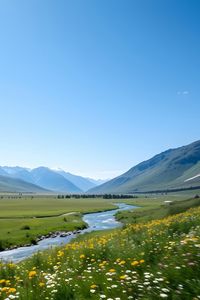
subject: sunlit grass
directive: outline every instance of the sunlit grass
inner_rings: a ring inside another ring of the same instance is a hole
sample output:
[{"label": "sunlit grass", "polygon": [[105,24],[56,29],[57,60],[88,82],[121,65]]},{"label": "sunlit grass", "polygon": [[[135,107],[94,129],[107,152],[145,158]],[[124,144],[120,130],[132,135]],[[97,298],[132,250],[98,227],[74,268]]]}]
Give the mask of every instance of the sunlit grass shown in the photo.
[{"label": "sunlit grass", "polygon": [[[4,195],[2,200],[0,198],[0,250],[17,245],[21,245],[35,243],[37,237],[48,234],[50,232],[61,231],[71,231],[83,228],[87,225],[82,221],[82,213],[101,211],[117,208],[109,201],[101,198],[77,199],[73,198],[69,199],[58,199],[56,196],[42,197],[35,196],[10,198],[10,197]],[[72,214],[67,213],[77,212]]]},{"label": "sunlit grass", "polygon": [[64,247],[40,253],[18,265],[9,264],[2,264],[0,271],[1,300],[10,297],[9,299],[34,300],[52,299],[56,300],[73,299],[116,299],[189,299],[200,299],[200,208],[195,208],[183,213],[145,223],[129,224],[122,230],[118,230],[99,235],[94,235],[67,245]]}]

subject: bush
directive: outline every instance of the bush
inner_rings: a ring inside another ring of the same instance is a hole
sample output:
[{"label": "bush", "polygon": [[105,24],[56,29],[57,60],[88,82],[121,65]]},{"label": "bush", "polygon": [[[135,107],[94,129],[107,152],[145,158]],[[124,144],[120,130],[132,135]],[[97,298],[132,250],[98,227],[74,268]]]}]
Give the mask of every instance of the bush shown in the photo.
[{"label": "bush", "polygon": [[30,226],[29,225],[25,225],[21,227],[21,230],[30,230]]},{"label": "bush", "polygon": [[3,242],[3,241],[0,240],[0,251],[1,251],[5,250],[5,246]]}]

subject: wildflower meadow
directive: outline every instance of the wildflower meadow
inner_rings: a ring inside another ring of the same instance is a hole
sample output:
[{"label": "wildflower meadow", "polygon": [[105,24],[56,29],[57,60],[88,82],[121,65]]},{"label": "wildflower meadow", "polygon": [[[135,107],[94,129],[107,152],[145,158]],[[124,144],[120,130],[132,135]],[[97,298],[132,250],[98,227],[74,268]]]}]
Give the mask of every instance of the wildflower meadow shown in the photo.
[{"label": "wildflower meadow", "polygon": [[200,299],[200,208],[194,208],[185,212],[162,219],[143,223],[127,225],[125,228],[106,233],[98,233],[86,236],[63,247],[36,254],[31,258],[18,264],[8,263],[0,263],[0,300],[7,300],[13,299],[26,300],[68,300],[72,299],[83,300],[91,299],[96,300],[104,299],[109,300],[142,299]]}]

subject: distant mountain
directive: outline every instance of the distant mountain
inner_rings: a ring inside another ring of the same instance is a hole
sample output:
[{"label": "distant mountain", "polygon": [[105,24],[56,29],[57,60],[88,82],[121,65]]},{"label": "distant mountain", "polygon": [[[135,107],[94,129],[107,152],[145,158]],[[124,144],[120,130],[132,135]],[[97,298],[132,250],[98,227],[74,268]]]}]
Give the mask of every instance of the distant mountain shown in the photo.
[{"label": "distant mountain", "polygon": [[31,170],[31,174],[34,180],[34,183],[45,188],[58,192],[63,192],[68,193],[66,192],[74,193],[78,193],[82,192],[81,190],[70,181],[68,180],[63,176],[45,167],[41,167]]},{"label": "distant mountain", "polygon": [[2,166],[4,167],[0,167],[0,175],[7,176],[20,179],[34,184],[39,185],[44,188],[47,188],[55,192],[76,193],[86,192],[88,190],[92,188],[105,182],[104,180],[96,180],[72,174],[61,169],[52,169],[44,167],[40,167],[33,169],[24,168],[19,166],[12,167],[6,166]]},{"label": "distant mountain", "polygon": [[83,192],[85,192],[92,188],[104,183],[109,180],[103,180],[99,179],[97,180],[80,176],[72,174],[61,169],[59,169],[55,171],[70,181],[75,185],[80,188]]},{"label": "distant mountain", "polygon": [[70,181],[65,178],[61,175],[54,171],[48,168],[44,167],[40,167],[33,169],[28,169],[20,167],[9,167],[5,166],[0,168],[0,173],[1,175],[1,171],[5,173],[2,175],[4,175],[8,176],[12,178],[24,180],[25,181],[39,186],[45,189],[47,189],[54,192],[73,193],[78,193],[82,192],[82,190],[76,186]]},{"label": "distant mountain", "polygon": [[75,185],[81,190],[84,192],[96,186],[98,185],[88,179],[77,175],[72,174],[63,170],[57,170],[56,172],[64,177]]},{"label": "distant mountain", "polygon": [[12,167],[5,166],[1,168],[6,172],[7,176],[9,176],[13,178],[17,178],[31,183],[35,184],[34,179],[31,173],[31,170],[26,168],[20,167],[19,166],[13,167]]},{"label": "distant mountain", "polygon": [[97,186],[98,186],[107,182],[108,181],[110,180],[108,179],[104,179],[106,180],[100,179],[95,179],[87,178],[89,181],[93,183]]},{"label": "distant mountain", "polygon": [[185,188],[193,186],[200,186],[200,140],[189,145],[177,148],[178,149],[170,149],[157,155],[152,158],[137,165],[125,173],[103,184],[88,191],[90,193],[128,193],[141,192],[179,188]]},{"label": "distant mountain", "polygon": [[4,168],[0,167],[0,175],[7,176],[8,175],[6,171],[5,172]]},{"label": "distant mountain", "polygon": [[1,175],[0,176],[0,192],[20,192],[42,193],[49,192],[48,190],[38,186],[37,185],[26,182],[20,179],[13,178]]},{"label": "distant mountain", "polygon": [[19,173],[17,172],[26,171],[26,172],[30,171],[30,169],[17,166],[13,167],[5,166],[1,167],[0,168],[4,170],[4,172],[5,172],[10,175],[13,175]]}]

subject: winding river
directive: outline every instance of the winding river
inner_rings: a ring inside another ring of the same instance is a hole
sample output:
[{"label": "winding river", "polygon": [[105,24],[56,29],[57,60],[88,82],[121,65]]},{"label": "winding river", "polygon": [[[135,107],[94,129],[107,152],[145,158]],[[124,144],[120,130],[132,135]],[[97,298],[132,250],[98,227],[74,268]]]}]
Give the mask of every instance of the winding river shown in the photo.
[{"label": "winding river", "polygon": [[102,212],[83,214],[83,221],[87,223],[88,227],[82,230],[78,233],[73,233],[73,232],[69,235],[62,237],[59,235],[55,237],[45,238],[43,240],[39,241],[37,245],[33,245],[4,251],[0,252],[0,260],[18,262],[26,258],[39,251],[41,251],[51,247],[60,245],[67,244],[79,234],[83,234],[87,232],[98,230],[103,230],[115,228],[123,226],[122,224],[115,219],[114,215],[119,211],[128,210],[133,209],[138,207],[130,205],[123,203],[115,203],[119,208]]}]

